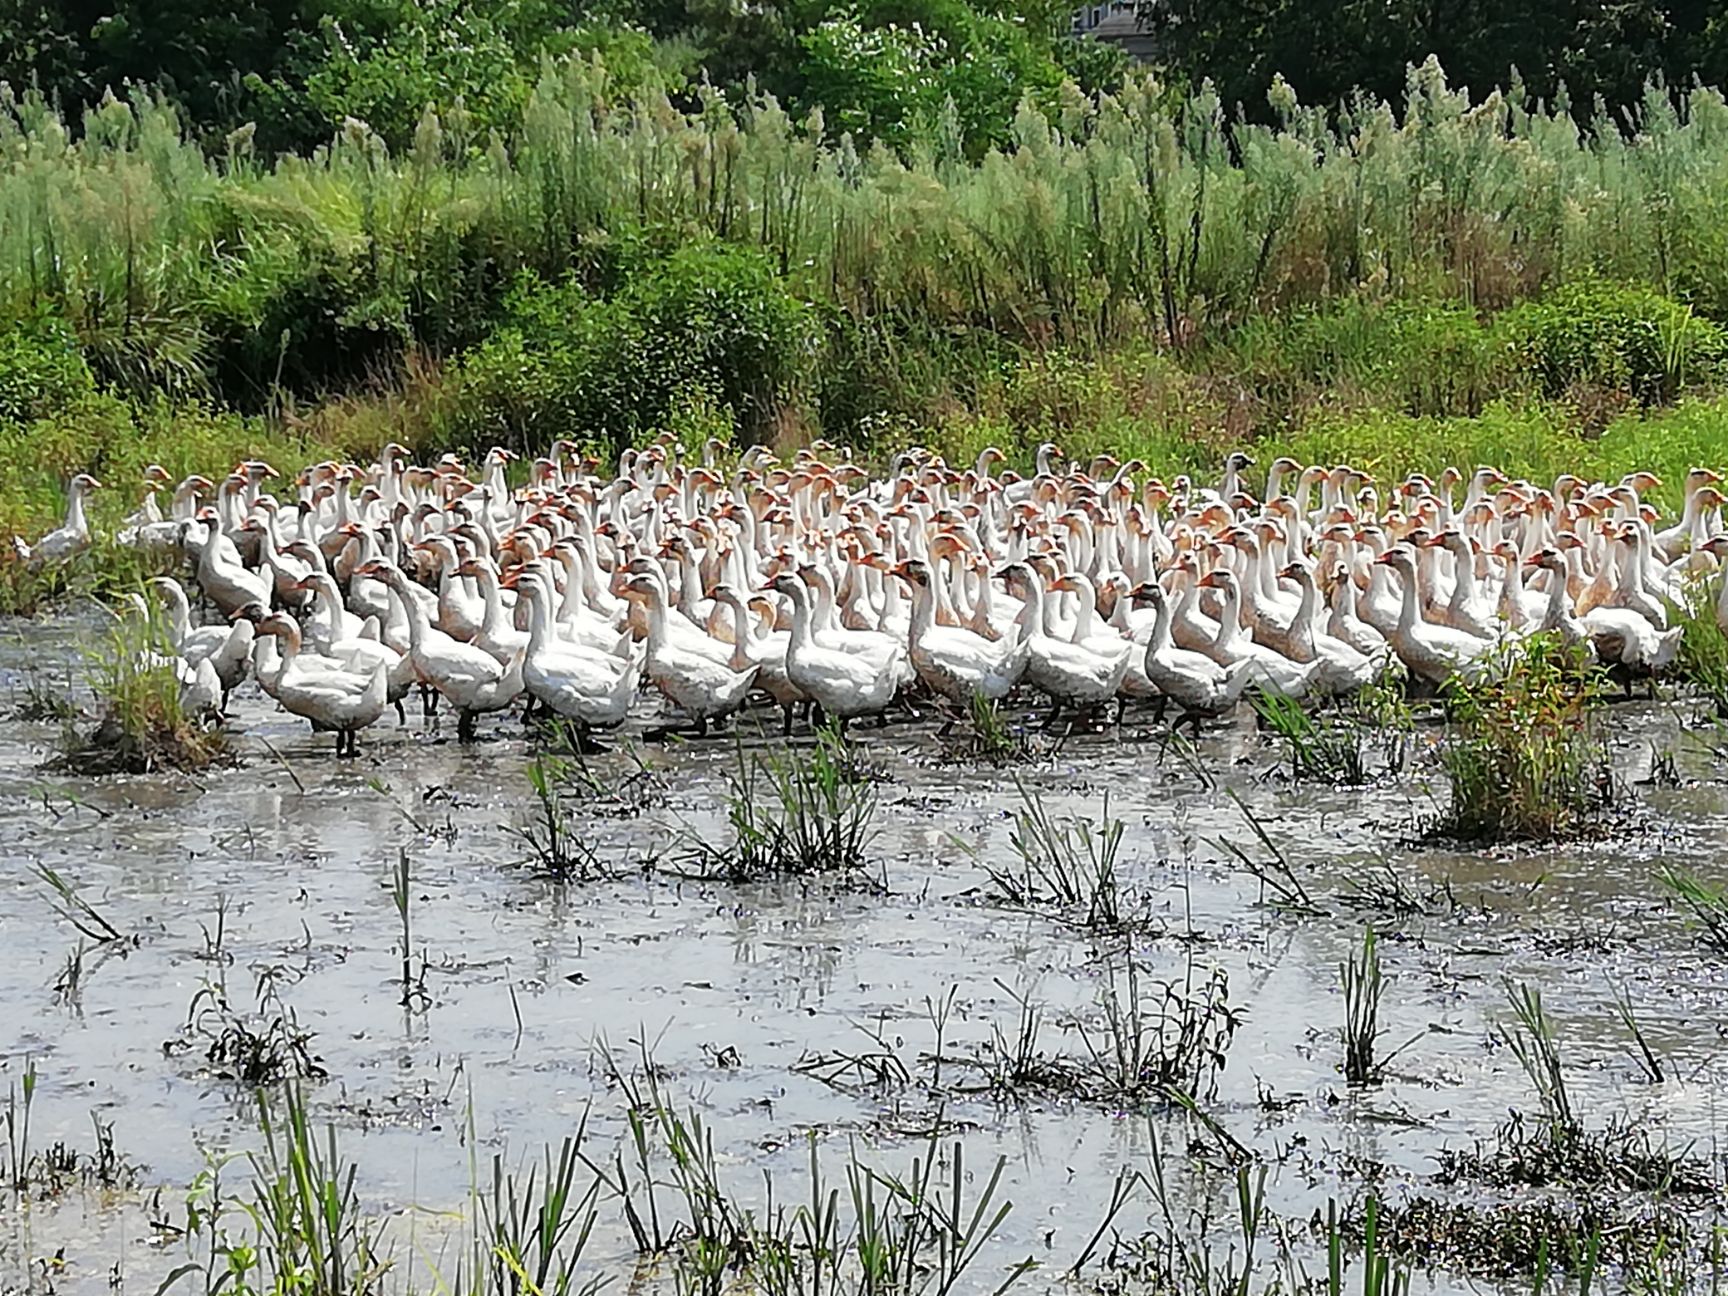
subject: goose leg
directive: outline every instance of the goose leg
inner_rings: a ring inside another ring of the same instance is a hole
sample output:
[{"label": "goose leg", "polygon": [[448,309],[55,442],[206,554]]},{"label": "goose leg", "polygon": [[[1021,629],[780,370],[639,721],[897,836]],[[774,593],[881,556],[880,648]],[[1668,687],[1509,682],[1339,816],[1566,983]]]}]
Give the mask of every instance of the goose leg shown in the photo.
[{"label": "goose leg", "polygon": [[708,718],[704,715],[697,716],[697,735],[699,738],[706,737],[708,733]]},{"label": "goose leg", "polygon": [[474,741],[476,718],[475,713],[465,710],[458,710],[458,741],[465,743]]},{"label": "goose leg", "polygon": [[1062,702],[1058,699],[1052,699],[1053,705],[1044,725],[1044,730],[1050,730],[1054,728],[1061,716],[1062,710]]},{"label": "goose leg", "polygon": [[782,707],[783,718],[782,733],[783,737],[790,737],[792,732],[794,713],[794,709],[791,705]]}]

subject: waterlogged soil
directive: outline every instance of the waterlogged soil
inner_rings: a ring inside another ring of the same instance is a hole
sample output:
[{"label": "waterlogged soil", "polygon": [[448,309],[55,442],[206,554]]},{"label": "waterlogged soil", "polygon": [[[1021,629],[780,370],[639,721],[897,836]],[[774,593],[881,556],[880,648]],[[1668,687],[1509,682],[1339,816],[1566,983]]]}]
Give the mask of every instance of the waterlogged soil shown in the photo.
[{"label": "waterlogged soil", "polygon": [[[589,770],[616,784],[645,763],[662,795],[634,814],[578,793],[575,819],[610,879],[559,883],[534,868],[520,833],[534,816],[522,725],[493,717],[471,747],[418,720],[372,728],[348,763],[248,686],[234,702],[239,769],[84,780],[46,772],[53,724],[0,722],[0,1089],[36,1072],[28,1146],[94,1150],[93,1112],[140,1175],[138,1189],[73,1186],[53,1200],[0,1199],[0,1289],[151,1291],[184,1260],[187,1191],[220,1166],[225,1193],[243,1191],[259,1136],[253,1093],[213,1060],[195,1019],[217,989],[240,1011],[292,1012],[319,1073],[305,1085],[314,1121],[334,1123],[368,1213],[385,1220],[398,1272],[423,1288],[450,1269],[475,1166],[531,1164],[585,1123],[585,1151],[604,1165],[624,1143],[628,1100],[603,1055],[644,1084],[643,1049],[665,1097],[702,1117],[728,1189],[746,1202],[807,1199],[811,1144],[843,1197],[848,1158],[904,1173],[936,1124],[963,1148],[968,1193],[982,1192],[999,1157],[997,1199],[1013,1206],[960,1287],[993,1292],[1011,1264],[1036,1260],[1027,1289],[1054,1288],[1101,1226],[1119,1173],[1164,1147],[1191,1210],[1211,1199],[1221,1242],[1236,1228],[1226,1142],[1236,1140],[1265,1162],[1269,1206],[1297,1232],[1327,1204],[1489,1191],[1434,1183],[1443,1152],[1491,1145],[1510,1112],[1539,1113],[1531,1082],[1497,1031],[1511,1020],[1507,982],[1538,988],[1561,1045],[1572,1106],[1590,1126],[1620,1119],[1708,1163],[1718,1158],[1727,1072],[1728,957],[1714,957],[1659,883],[1665,866],[1728,883],[1728,786],[1707,740],[1665,703],[1616,704],[1610,729],[1632,806],[1618,836],[1565,850],[1470,852],[1420,842],[1444,782],[1420,753],[1406,774],[1349,790],[1290,784],[1248,717],[1181,751],[1146,717],[1067,739],[1045,759],[1008,768],[944,760],[933,722],[901,719],[856,739],[881,778],[872,856],[886,889],[808,881],[745,885],[687,878],[696,842],[724,845],[726,778],[747,748],[781,743],[768,715],[708,741],[645,742],[654,705]],[[990,1094],[983,1067],[995,1032],[1013,1038],[1023,998],[1042,1007],[1038,1052],[1086,1061],[1081,1031],[1131,951],[1142,981],[1201,985],[1221,970],[1238,1026],[1202,1119],[1177,1109],[1136,1114],[1060,1091]],[[1116,935],[992,902],[987,866],[1009,864],[1020,779],[1054,816],[1120,817],[1123,906],[1144,920]],[[1380,933],[1382,1054],[1402,1046],[1376,1087],[1344,1083],[1340,970],[1367,922]],[[10,626],[0,649],[0,698],[14,699],[29,672],[65,675],[86,621]],[[587,1273],[643,1276],[617,1204],[603,1197]],[[1227,848],[1270,861],[1249,816],[1288,862],[1312,910],[1282,904]],[[82,936],[41,870],[60,875],[122,939]],[[406,855],[414,989],[405,1006],[394,874]],[[1649,1083],[1614,1002],[1622,991],[1668,1078]],[[1114,1219],[1110,1236],[1136,1237],[1159,1211],[1142,1190]],[[1680,781],[1644,782],[1660,754],[1673,754]],[[819,1056],[837,1062],[829,1084],[803,1066]],[[883,1054],[869,1077],[840,1059]]]}]

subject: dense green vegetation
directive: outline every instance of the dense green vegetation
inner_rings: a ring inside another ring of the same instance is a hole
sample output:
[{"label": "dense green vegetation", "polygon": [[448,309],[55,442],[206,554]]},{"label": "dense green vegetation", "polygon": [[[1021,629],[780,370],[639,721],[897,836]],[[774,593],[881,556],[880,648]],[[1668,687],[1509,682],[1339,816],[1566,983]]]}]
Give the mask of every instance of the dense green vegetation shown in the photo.
[{"label": "dense green vegetation", "polygon": [[[1487,459],[1529,477],[1649,467],[1674,480],[1691,461],[1728,461],[1720,390],[1728,358],[1728,102],[1715,90],[1643,90],[1622,119],[1539,105],[1527,91],[1468,96],[1432,62],[1413,68],[1396,99],[1302,105],[1280,85],[1263,120],[1236,118],[1208,87],[1182,92],[1063,32],[1065,10],[909,3],[651,6],[631,17],[516,1],[411,5],[259,0],[216,22],[191,1],[159,13],[43,7],[6,53],[18,91],[0,105],[0,446],[16,469],[0,476],[0,533],[40,531],[56,518],[64,480],[81,467],[109,481],[95,513],[105,523],[131,508],[143,466],[214,473],[245,452],[280,462],[367,454],[391,436],[424,450],[579,439],[601,454],[658,432],[788,442],[824,434],[874,454],[919,439],[966,459],[993,442],[1023,461],[1048,436],[1072,454],[1139,454],[1161,474],[1214,473],[1223,448],[1253,439],[1311,459],[1348,458],[1381,476]],[[0,558],[0,603],[26,605],[44,590]],[[1172,37],[1173,71],[1192,52]]]}]

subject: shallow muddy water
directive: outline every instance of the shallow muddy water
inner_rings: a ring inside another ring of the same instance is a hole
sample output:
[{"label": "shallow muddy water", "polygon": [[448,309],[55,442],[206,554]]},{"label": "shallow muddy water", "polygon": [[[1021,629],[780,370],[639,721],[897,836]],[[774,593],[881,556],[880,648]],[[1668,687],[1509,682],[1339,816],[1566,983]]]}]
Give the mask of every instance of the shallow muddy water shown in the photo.
[{"label": "shallow muddy water", "polygon": [[[1645,777],[1654,751],[1677,750],[1682,785],[1636,787],[1635,826],[1616,841],[1554,852],[1470,854],[1405,844],[1441,793],[1431,764],[1364,789],[1291,787],[1249,719],[1206,735],[1192,761],[1167,748],[1145,716],[1116,731],[1070,737],[1052,757],[1014,770],[941,762],[933,725],[901,721],[857,738],[883,776],[874,850],[886,892],[802,882],[742,886],[671,875],[692,839],[725,840],[725,775],[739,759],[735,738],[644,743],[653,707],[593,769],[609,782],[633,769],[629,747],[654,771],[665,798],[632,818],[598,807],[581,819],[612,880],[561,884],[535,874],[518,831],[532,814],[522,726],[494,717],[471,748],[419,723],[370,729],[349,763],[247,686],[234,704],[243,766],[203,775],[76,780],[44,771],[52,726],[0,722],[0,1088],[38,1072],[29,1141],[91,1148],[91,1113],[112,1124],[115,1148],[143,1168],[140,1190],[118,1195],[75,1189],[57,1202],[0,1201],[0,1288],[151,1291],[186,1255],[160,1219],[183,1225],[187,1187],[230,1152],[257,1146],[257,1113],[248,1089],[219,1075],[189,1017],[205,986],[249,1009],[262,979],[306,1031],[324,1078],[306,1084],[314,1118],[335,1123],[368,1211],[387,1217],[398,1267],[424,1288],[469,1193],[472,1158],[531,1162],[583,1123],[592,1158],[608,1163],[624,1135],[627,1099],[602,1062],[600,1041],[637,1073],[644,1041],[670,1100],[702,1113],[731,1191],[757,1202],[768,1171],[781,1197],[804,1198],[812,1135],[831,1184],[843,1185],[847,1157],[902,1170],[936,1120],[962,1145],[973,1190],[1005,1159],[999,1195],[1014,1207],[962,1286],[992,1292],[1015,1261],[1038,1260],[1026,1288],[1054,1287],[1102,1222],[1119,1169],[1146,1165],[1150,1141],[1218,1163],[1219,1137],[1181,1111],[1138,1116],[1053,1093],[992,1097],[977,1066],[997,1030],[1012,1037],[1022,997],[1044,1006],[1040,1050],[1085,1059],[1080,1029],[1132,954],[1143,984],[1224,974],[1238,1026],[1205,1112],[1266,1162],[1272,1210],[1299,1226],[1328,1202],[1431,1191],[1441,1149],[1467,1149],[1538,1098],[1495,1026],[1508,1021],[1507,980],[1539,987],[1562,1046],[1574,1106],[1591,1125],[1623,1116],[1703,1158],[1719,1160],[1728,979],[1659,885],[1664,865],[1727,882],[1728,792],[1704,743],[1683,740],[1671,709],[1642,702],[1614,708],[1615,748],[1629,782]],[[991,902],[984,862],[1008,859],[1018,774],[1054,815],[1120,816],[1124,880],[1149,919],[1132,934],[1103,937]],[[1378,1087],[1352,1091],[1342,1077],[1340,969],[1367,921],[1381,933],[1384,1050],[1410,1040]],[[77,624],[9,627],[0,650],[0,700],[31,670],[67,661]],[[1289,861],[1320,915],[1281,910],[1220,842],[1267,857],[1233,792]],[[810,1057],[893,1053],[909,1083],[835,1087],[795,1068]],[[98,947],[59,915],[41,866],[62,875],[125,939]],[[638,1262],[616,1205],[603,1200],[588,1272],[632,1276]],[[407,852],[412,946],[426,999],[404,1008],[392,873]],[[1613,1001],[1622,987],[1670,1079],[1646,1084]],[[1421,912],[1364,907],[1389,867]],[[1151,1204],[1140,1196],[1113,1223],[1128,1237],[1146,1228]],[[931,1006],[952,998],[937,1074]],[[78,945],[84,946],[76,993],[55,992]],[[1185,1190],[1202,1199],[1220,1176],[1191,1173]]]}]

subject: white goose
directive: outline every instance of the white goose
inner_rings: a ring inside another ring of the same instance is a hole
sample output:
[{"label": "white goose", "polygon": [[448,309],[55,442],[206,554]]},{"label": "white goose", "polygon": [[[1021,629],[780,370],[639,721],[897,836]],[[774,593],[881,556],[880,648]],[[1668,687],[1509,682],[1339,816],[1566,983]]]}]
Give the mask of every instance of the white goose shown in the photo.
[{"label": "white goose", "polygon": [[331,731],[337,734],[336,753],[338,757],[357,755],[356,731],[377,722],[387,704],[387,669],[381,661],[365,671],[305,667],[299,657],[301,644],[299,626],[284,613],[273,613],[259,620],[256,634],[281,638],[282,665],[274,672],[274,695],[284,709],[311,722],[315,731]]},{"label": "white goose", "polygon": [[763,629],[753,615],[741,592],[733,585],[722,582],[714,586],[713,597],[717,606],[728,610],[733,619],[733,654],[730,664],[734,672],[756,667],[755,685],[769,695],[783,711],[783,734],[791,734],[794,707],[810,700],[791,680],[787,673],[786,658],[790,642],[790,632]]},{"label": "white goose", "polygon": [[787,656],[787,677],[825,713],[838,721],[842,735],[853,718],[881,713],[893,702],[899,688],[900,660],[892,657],[880,666],[867,656],[818,645],[812,635],[812,612],[809,594],[801,580],[791,574],[781,574],[766,586],[791,601],[792,619]]},{"label": "white goose", "polygon": [[1155,582],[1145,582],[1135,587],[1128,596],[1135,601],[1149,603],[1154,613],[1153,629],[1143,651],[1144,672],[1160,693],[1181,706],[1190,725],[1197,730],[1200,720],[1222,715],[1235,706],[1252,676],[1252,663],[1245,660],[1227,668],[1201,653],[1176,647],[1171,634],[1173,615],[1167,593]]},{"label": "white goose", "polygon": [[1491,642],[1448,626],[1436,625],[1425,620],[1421,615],[1415,562],[1408,550],[1400,545],[1389,550],[1375,561],[1392,569],[1401,579],[1401,608],[1398,622],[1389,637],[1392,647],[1413,676],[1436,685],[1441,684],[1453,674],[1468,667],[1489,650]]},{"label": "white goose", "polygon": [[935,598],[928,564],[913,558],[890,569],[890,574],[905,580],[911,586],[913,611],[909,629],[909,660],[918,677],[928,688],[952,702],[966,706],[975,695],[994,702],[1006,697],[1025,675],[1030,656],[1030,643],[1026,638],[992,641],[966,628],[935,625]]},{"label": "white goose", "polygon": [[356,569],[356,574],[381,580],[399,596],[408,613],[409,654],[419,679],[451,702],[458,712],[458,738],[470,742],[474,736],[475,716],[507,708],[523,690],[523,656],[519,654],[505,666],[482,649],[456,640],[433,628],[422,605],[412,599],[408,577],[393,564],[375,560]]},{"label": "white goose", "polygon": [[85,498],[88,492],[100,488],[100,483],[88,473],[79,473],[71,479],[68,490],[66,513],[62,525],[46,534],[32,546],[15,534],[13,544],[16,555],[30,571],[37,571],[64,563],[91,547],[91,535],[85,511]]},{"label": "white goose", "polygon": [[1053,637],[1043,632],[1045,594],[1042,579],[1025,563],[1010,563],[1002,569],[1002,575],[1019,589],[1026,605],[1020,633],[1028,644],[1027,681],[1051,698],[1054,704],[1049,723],[1055,723],[1064,704],[1088,709],[1113,699],[1125,678],[1133,645],[1122,640],[1120,651],[1110,656]]},{"label": "white goose", "polygon": [[249,666],[255,628],[250,620],[241,617],[226,626],[191,627],[189,600],[179,582],[171,577],[155,577],[150,581],[164,596],[168,609],[170,638],[176,652],[193,666],[207,660],[219,683],[221,704],[225,708],[228,694],[244,680]]},{"label": "white goose", "polygon": [[641,575],[626,582],[622,591],[626,597],[645,601],[648,625],[646,673],[650,681],[670,701],[696,720],[698,736],[706,736],[709,719],[722,719],[742,706],[758,671],[753,664],[740,671],[714,661],[711,657],[682,650],[667,634],[667,608],[657,583]]},{"label": "white goose", "polygon": [[537,570],[515,575],[518,590],[527,600],[530,624],[529,637],[521,668],[523,683],[532,698],[556,714],[575,722],[586,745],[593,730],[614,728],[626,719],[640,679],[640,659],[627,649],[623,659],[564,641],[554,632],[551,608],[552,593],[549,580]]}]

